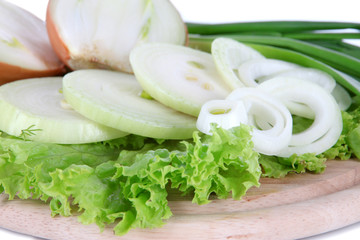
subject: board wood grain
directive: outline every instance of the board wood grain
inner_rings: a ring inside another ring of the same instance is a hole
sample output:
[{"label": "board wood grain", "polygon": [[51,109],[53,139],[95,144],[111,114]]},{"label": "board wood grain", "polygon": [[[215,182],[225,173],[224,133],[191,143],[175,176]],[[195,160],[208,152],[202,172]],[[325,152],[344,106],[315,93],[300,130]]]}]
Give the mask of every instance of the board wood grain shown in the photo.
[{"label": "board wood grain", "polygon": [[134,229],[124,236],[115,236],[110,225],[101,234],[97,225],[83,225],[78,222],[76,215],[71,217],[51,217],[49,207],[45,204],[36,200],[7,200],[7,196],[1,194],[0,201],[0,226],[7,229],[26,234],[47,239],[69,240],[74,239],[79,240],[106,239],[104,240],[133,239],[264,239],[294,239],[306,237],[340,228],[360,221],[360,161],[356,160],[346,161],[328,161],[325,173],[321,174],[293,174],[281,179],[262,178],[260,188],[252,188],[242,200],[238,201],[230,199],[222,200],[214,199],[210,204],[199,206],[189,200],[174,193],[169,196],[169,204],[174,215],[162,228],[150,229]]}]

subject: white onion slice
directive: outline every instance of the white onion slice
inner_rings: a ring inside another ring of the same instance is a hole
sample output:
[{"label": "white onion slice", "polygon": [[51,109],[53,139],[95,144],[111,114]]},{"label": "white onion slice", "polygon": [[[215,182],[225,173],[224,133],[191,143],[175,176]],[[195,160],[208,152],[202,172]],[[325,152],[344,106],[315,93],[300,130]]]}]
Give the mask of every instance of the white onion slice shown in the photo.
[{"label": "white onion slice", "polygon": [[147,43],[137,47],[130,53],[130,61],[137,80],[143,89],[155,99],[165,105],[177,110],[197,117],[203,104],[209,100],[220,99],[224,99],[232,90],[226,85],[217,71],[211,54],[197,50],[188,47],[162,43]]},{"label": "white onion slice", "polygon": [[78,112],[84,116],[94,121],[113,128],[130,133],[153,138],[172,139],[184,139],[191,138],[193,133],[196,129],[196,118],[179,112],[160,103],[153,99],[145,98],[141,95],[143,90],[132,74],[127,74],[113,71],[94,69],[85,69],[71,72],[65,75],[63,79],[63,91],[66,101]]},{"label": "white onion slice", "polygon": [[247,109],[249,119],[262,118],[261,122],[263,123],[270,120],[266,126],[273,126],[273,128],[268,129],[258,129],[256,124],[252,124],[254,127],[252,135],[254,144],[254,151],[268,155],[278,155],[282,150],[288,146],[292,133],[292,116],[286,107],[278,100],[264,91],[254,88],[238,88],[231,93],[227,98],[227,100],[238,101],[243,101]]},{"label": "white onion slice", "polygon": [[88,143],[108,140],[125,136],[127,133],[94,122],[84,117],[72,109],[70,109],[64,105],[63,96],[59,91],[62,87],[62,77],[48,77],[46,78],[36,78],[16,81],[0,86],[0,112],[6,113],[6,117],[0,117],[0,129],[8,134],[16,136],[20,136],[24,130],[35,134],[27,136],[27,140],[64,144],[73,144]]},{"label": "white onion slice", "polygon": [[341,113],[337,103],[331,94],[316,84],[306,81],[293,78],[277,77],[266,81],[259,85],[258,88],[268,92],[279,98],[281,100],[286,104],[289,102],[294,102],[306,105],[314,112],[315,116],[313,124],[307,129],[302,132],[293,135],[288,148],[280,155],[287,157],[294,153],[299,154],[308,153],[310,148],[312,153],[318,154],[328,149],[334,145],[338,139],[341,133],[342,127]]},{"label": "white onion slice", "polygon": [[226,83],[233,89],[239,87],[243,87],[244,85],[237,76],[236,72],[240,65],[247,61],[254,59],[265,59],[265,57],[261,54],[252,48],[245,45],[235,40],[228,38],[221,38],[216,39],[212,42],[211,51],[216,67]]},{"label": "white onion slice", "polygon": [[280,73],[286,71],[295,69],[300,67],[299,65],[284,61],[275,59],[256,59],[254,60],[250,60],[240,65],[238,69],[238,74],[239,78],[245,86],[252,87],[256,87],[258,84],[258,79],[266,76]]},{"label": "white onion slice", "polygon": [[[265,77],[261,79],[260,83],[275,77],[285,77],[296,78],[302,80],[313,82],[332,94],[335,98],[338,103],[341,110],[346,110],[351,104],[351,98],[349,94],[346,90],[336,83],[335,79],[328,74],[320,70],[311,68],[298,68],[294,69],[271,75]],[[289,102],[285,105],[295,114],[307,118],[314,119],[314,115],[313,111],[305,105],[294,102]]]},{"label": "white onion slice", "polygon": [[[260,83],[271,78],[276,77],[286,77],[297,78],[303,80],[309,81],[315,83],[320,86],[333,95],[339,106],[341,110],[345,110],[349,108],[352,102],[351,97],[347,90],[340,85],[336,83],[335,79],[328,74],[320,70],[311,68],[297,68],[283,72],[270,76],[261,79]],[[305,106],[294,103],[290,103],[293,110],[297,112],[297,115],[310,118],[314,118],[313,112],[308,110],[311,110]]]},{"label": "white onion slice", "polygon": [[266,106],[268,105],[263,103],[265,102],[259,101],[254,99],[247,108],[250,110],[249,115],[249,121],[250,125],[254,126],[258,129],[263,131],[263,133],[269,134],[276,135],[280,134],[285,124],[285,120],[282,115],[278,112],[277,111],[273,111],[272,107]]},{"label": "white onion slice", "polygon": [[247,113],[245,107],[243,103],[239,101],[221,100],[212,100],[207,102],[202,106],[197,122],[197,129],[206,134],[211,135],[211,124],[215,123],[219,126],[225,129],[228,129],[233,127],[238,126],[242,123],[245,124],[247,123]]},{"label": "white onion slice", "polygon": [[338,69],[331,69],[334,71],[342,77],[354,88],[359,91],[360,91],[360,82],[356,79],[355,79],[351,76],[347,74],[337,70]]},{"label": "white onion slice", "polygon": [[305,145],[291,146],[290,145],[287,149],[286,147],[279,156],[286,157],[288,157],[294,154],[298,154],[299,155],[307,153],[312,153],[319,154],[324,152],[330,148],[336,143],[339,138],[342,131],[342,119],[341,114],[337,114],[335,115],[333,120],[334,124],[328,131],[325,135],[315,141]]},{"label": "white onion slice", "polygon": [[338,84],[337,83],[334,89],[333,88],[332,94],[337,102],[341,110],[345,111],[349,108],[352,103],[352,99],[350,95],[345,88]]},{"label": "white onion slice", "polygon": [[261,83],[269,79],[276,77],[286,77],[295,78],[308,81],[315,83],[323,88],[329,92],[332,92],[336,85],[336,83],[335,79],[328,74],[320,70],[312,68],[299,67],[299,68],[289,70],[272,75],[266,77],[261,79],[262,80],[258,83]]}]

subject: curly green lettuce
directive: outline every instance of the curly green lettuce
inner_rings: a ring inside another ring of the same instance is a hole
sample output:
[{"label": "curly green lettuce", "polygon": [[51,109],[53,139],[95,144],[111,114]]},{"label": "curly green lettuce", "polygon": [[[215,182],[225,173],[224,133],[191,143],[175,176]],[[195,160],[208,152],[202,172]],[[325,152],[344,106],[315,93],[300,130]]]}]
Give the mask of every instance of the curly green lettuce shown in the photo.
[{"label": "curly green lettuce", "polygon": [[131,136],[104,143],[76,145],[63,145],[39,143],[14,138],[4,135],[0,137],[0,185],[3,191],[12,199],[16,196],[22,199],[33,198],[48,202],[53,215],[71,216],[74,211],[80,211],[79,221],[85,224],[95,223],[102,229],[108,224],[116,223],[114,230],[116,235],[122,235],[134,228],[152,228],[162,226],[172,214],[167,201],[169,188],[175,188],[184,193],[193,195],[193,202],[199,204],[205,204],[209,202],[209,196],[214,193],[220,198],[227,198],[231,194],[234,199],[240,199],[248,189],[254,186],[259,186],[261,171],[258,160],[259,154],[254,152],[249,127],[244,125],[229,130],[213,127],[211,136],[195,133],[192,141],[156,141],[135,136]]}]

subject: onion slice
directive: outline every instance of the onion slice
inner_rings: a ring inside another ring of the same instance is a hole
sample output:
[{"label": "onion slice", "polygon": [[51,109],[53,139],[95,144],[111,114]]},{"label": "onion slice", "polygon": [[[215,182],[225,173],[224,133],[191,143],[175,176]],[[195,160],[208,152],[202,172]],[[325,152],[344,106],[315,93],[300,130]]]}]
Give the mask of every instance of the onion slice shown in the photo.
[{"label": "onion slice", "polygon": [[203,105],[199,114],[197,121],[197,129],[206,134],[211,136],[211,124],[216,123],[220,127],[225,129],[229,129],[233,127],[238,126],[241,124],[247,124],[247,113],[244,105],[242,101],[219,100],[210,100]]},{"label": "onion slice", "polygon": [[[352,102],[350,94],[340,85],[336,83],[335,79],[326,73],[322,71],[316,69],[310,68],[301,68],[303,67],[294,69],[271,75],[265,77],[261,79],[260,83],[275,77],[281,77],[296,78],[300,80],[309,81],[314,83],[320,86],[333,95],[337,102],[341,110],[345,110],[350,106]],[[314,119],[314,113],[306,105],[293,102],[288,102],[287,106],[292,109],[292,112],[299,116]]]},{"label": "onion slice", "polygon": [[154,98],[163,104],[177,110],[197,117],[203,104],[210,100],[219,99],[223,99],[232,91],[222,79],[216,69],[212,56],[208,53],[183,46],[161,43],[148,43],[137,47],[131,52],[130,59],[136,78],[144,90]]},{"label": "onion slice", "polygon": [[312,68],[300,67],[297,68],[293,69],[274,74],[267,76],[266,77],[261,79],[262,80],[258,83],[261,83],[269,79],[276,77],[283,77],[296,78],[301,80],[313,82],[323,88],[328,92],[332,92],[336,85],[336,82],[334,78],[333,78],[328,74],[320,70]]},{"label": "onion slice", "polygon": [[0,86],[0,112],[6,113],[6,117],[0,117],[0,129],[10,135],[26,137],[26,139],[35,141],[65,144],[75,144],[95,142],[113,139],[127,135],[127,133],[98,124],[84,117],[73,110],[63,106],[63,96],[60,92],[62,85],[62,77],[48,77],[46,78],[36,78],[16,81]]},{"label": "onion slice", "polygon": [[336,84],[336,85],[332,92],[331,93],[337,102],[339,106],[339,107],[342,111],[346,111],[351,105],[352,103],[352,99],[348,91],[339,84]]},{"label": "onion slice", "polygon": [[191,138],[193,133],[196,129],[196,118],[176,111],[148,97],[142,97],[143,90],[133,75],[124,73],[105,70],[91,69],[79,70],[66,74],[63,81],[63,90],[66,101],[77,111],[88,118],[101,124],[127,132],[147,137],[169,139],[184,139]]},{"label": "onion slice", "polygon": [[[243,101],[247,109],[248,118],[255,120],[247,122],[254,127],[252,135],[252,139],[254,143],[254,151],[268,155],[278,155],[282,150],[288,146],[292,135],[292,116],[286,107],[276,98],[261,89],[253,88],[238,88],[231,93],[226,99],[232,101]],[[259,120],[266,128],[261,128],[257,123]]]},{"label": "onion slice", "polygon": [[293,154],[303,154],[309,152],[317,154],[321,153],[332,147],[337,141],[340,136],[342,129],[342,123],[341,112],[337,103],[332,95],[321,87],[313,83],[293,78],[276,77],[268,80],[259,85],[258,88],[269,93],[283,101],[286,106],[288,102],[294,102],[305,105],[313,111],[315,116],[313,124],[307,129],[299,133],[293,134],[288,148],[283,151],[280,156],[288,157]]},{"label": "onion slice", "polygon": [[237,75],[237,70],[241,64],[247,61],[255,59],[265,59],[265,57],[257,51],[250,47],[244,44],[232,39],[228,38],[224,38],[216,38],[212,43],[211,47],[211,51],[214,61],[219,72],[223,78],[226,83],[233,89],[244,86]]},{"label": "onion slice", "polygon": [[238,74],[239,78],[245,86],[250,87],[255,87],[259,84],[259,80],[263,77],[280,73],[286,71],[295,69],[300,67],[299,65],[292,63],[280,60],[274,59],[257,59],[253,60],[250,60],[240,65],[238,69]]}]

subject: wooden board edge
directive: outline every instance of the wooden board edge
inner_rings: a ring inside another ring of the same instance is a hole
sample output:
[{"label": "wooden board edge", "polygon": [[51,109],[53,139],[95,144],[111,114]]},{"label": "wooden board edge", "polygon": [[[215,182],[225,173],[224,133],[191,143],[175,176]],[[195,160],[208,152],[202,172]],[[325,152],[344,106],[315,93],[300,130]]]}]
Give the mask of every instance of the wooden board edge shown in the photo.
[{"label": "wooden board edge", "polygon": [[5,206],[0,209],[1,218],[0,223],[2,227],[13,231],[47,239],[67,240],[72,239],[82,240],[103,239],[111,240],[128,239],[208,239],[295,239],[311,236],[340,228],[360,221],[360,184],[348,189],[306,201],[279,206],[248,211],[242,211],[231,213],[204,215],[178,215],[173,217],[161,228],[151,229],[136,229],[131,231],[123,237],[115,236],[110,228],[106,228],[102,234],[96,225],[84,225],[78,222],[76,217],[50,217],[50,211],[47,206],[37,201],[25,201],[18,200],[8,201]]}]

